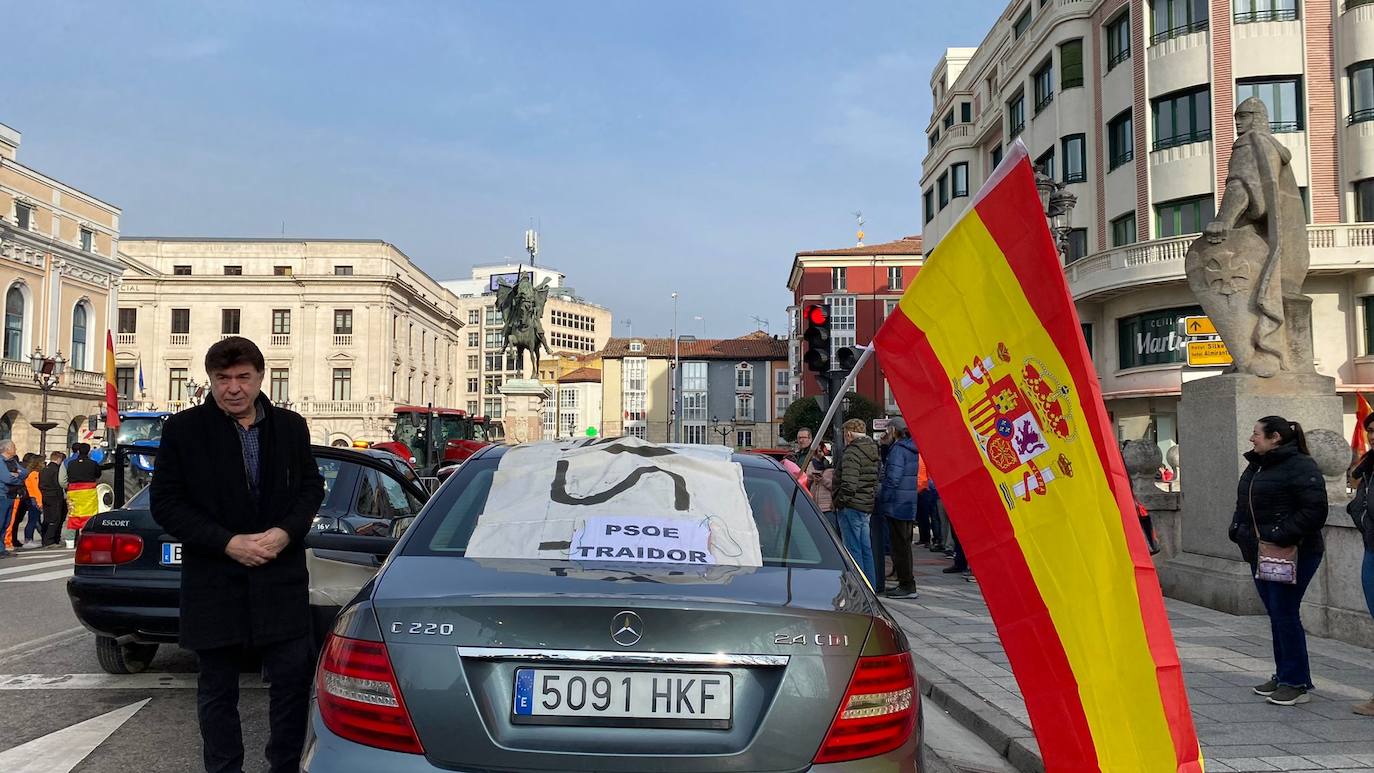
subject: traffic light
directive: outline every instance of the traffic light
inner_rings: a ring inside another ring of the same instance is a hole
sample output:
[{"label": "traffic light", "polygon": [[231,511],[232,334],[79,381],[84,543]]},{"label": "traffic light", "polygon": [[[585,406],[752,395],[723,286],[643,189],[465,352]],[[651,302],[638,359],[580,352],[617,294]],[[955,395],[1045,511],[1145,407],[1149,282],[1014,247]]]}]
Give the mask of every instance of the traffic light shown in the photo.
[{"label": "traffic light", "polygon": [[846,375],[853,370],[857,363],[858,355],[858,350],[853,347],[840,347],[836,352],[835,363],[835,368],[842,376]]},{"label": "traffic light", "polygon": [[829,306],[820,304],[808,304],[804,309],[805,329],[802,336],[806,346],[804,361],[808,369],[814,373],[823,374],[830,370],[830,344],[831,336]]}]

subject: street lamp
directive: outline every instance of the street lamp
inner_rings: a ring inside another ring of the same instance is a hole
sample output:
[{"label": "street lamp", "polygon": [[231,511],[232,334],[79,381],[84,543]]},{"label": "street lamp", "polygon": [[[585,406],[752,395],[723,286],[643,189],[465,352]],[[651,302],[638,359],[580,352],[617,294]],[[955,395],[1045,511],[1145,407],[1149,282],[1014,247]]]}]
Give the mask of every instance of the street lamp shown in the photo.
[{"label": "street lamp", "polygon": [[718,417],[712,416],[713,431],[722,435],[722,445],[729,445],[727,441],[729,435],[734,429],[732,425],[728,423],[720,423]]},{"label": "street lamp", "polygon": [[46,433],[58,425],[54,422],[48,420],[49,394],[56,386],[65,370],[67,362],[59,350],[55,358],[47,358],[36,348],[30,359],[34,379],[42,393],[41,421],[31,425],[40,431],[40,456],[46,456]]},{"label": "street lamp", "polygon": [[1068,247],[1067,237],[1071,229],[1071,214],[1077,202],[1077,197],[1068,191],[1065,185],[1054,180],[1038,167],[1035,172],[1035,182],[1042,208],[1048,220],[1050,230],[1054,236],[1056,247],[1062,257],[1067,257]]},{"label": "street lamp", "polygon": [[674,352],[672,380],[672,423],[673,443],[681,443],[679,418],[680,410],[679,402],[680,388],[679,355],[678,306],[679,293],[673,292],[671,296],[673,303],[673,326],[672,331],[674,342]]},{"label": "street lamp", "polygon": [[197,381],[193,376],[186,381],[186,401],[188,406],[201,404],[203,402],[209,387],[208,377],[205,382]]}]

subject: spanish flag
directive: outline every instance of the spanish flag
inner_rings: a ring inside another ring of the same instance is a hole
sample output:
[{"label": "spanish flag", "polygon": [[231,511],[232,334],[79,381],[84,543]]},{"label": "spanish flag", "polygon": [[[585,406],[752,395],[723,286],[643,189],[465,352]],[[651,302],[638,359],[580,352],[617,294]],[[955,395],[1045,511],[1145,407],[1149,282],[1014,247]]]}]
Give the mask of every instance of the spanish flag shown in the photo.
[{"label": "spanish flag", "polygon": [[105,392],[106,426],[112,429],[118,429],[120,422],[116,376],[116,362],[112,334],[107,329],[107,338],[105,354]]},{"label": "spanish flag", "polygon": [[874,340],[886,377],[923,454],[974,570],[1023,695],[1047,771],[1201,772],[1202,760],[1178,658],[1156,574],[1137,517],[1129,483],[1060,262],[1039,201],[1025,147],[1018,141],[960,221],[944,236]]},{"label": "spanish flag", "polygon": [[1355,415],[1356,423],[1351,440],[1351,445],[1356,461],[1368,451],[1364,426],[1364,422],[1371,413],[1371,407],[1363,394],[1356,392],[1356,410]]}]

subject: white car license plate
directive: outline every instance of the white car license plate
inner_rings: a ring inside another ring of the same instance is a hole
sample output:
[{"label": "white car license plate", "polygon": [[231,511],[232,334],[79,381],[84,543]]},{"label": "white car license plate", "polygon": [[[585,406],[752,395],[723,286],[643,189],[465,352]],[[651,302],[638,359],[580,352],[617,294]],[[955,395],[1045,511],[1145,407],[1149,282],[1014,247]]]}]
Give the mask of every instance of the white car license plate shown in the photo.
[{"label": "white car license plate", "polygon": [[182,563],[182,544],[166,542],[162,544],[162,555],[160,563],[166,566],[180,566]]},{"label": "white car license plate", "polygon": [[516,671],[513,714],[517,723],[618,725],[648,727],[693,727],[730,728],[733,697],[732,674],[716,672],[676,672],[542,669],[522,668]]}]

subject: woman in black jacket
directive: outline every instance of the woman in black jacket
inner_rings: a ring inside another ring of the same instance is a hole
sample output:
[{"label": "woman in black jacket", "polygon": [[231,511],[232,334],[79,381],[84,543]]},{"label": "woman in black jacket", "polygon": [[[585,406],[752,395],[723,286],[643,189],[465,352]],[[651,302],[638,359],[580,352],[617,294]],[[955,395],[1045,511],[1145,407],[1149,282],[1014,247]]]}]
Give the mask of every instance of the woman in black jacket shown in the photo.
[{"label": "woman in black jacket", "polygon": [[[1374,615],[1374,523],[1371,519],[1369,496],[1370,485],[1374,478],[1374,413],[1363,419],[1363,430],[1371,450],[1364,455],[1351,473],[1356,482],[1355,496],[1346,508],[1355,525],[1363,535],[1364,548],[1361,576],[1361,581],[1366,602],[1371,614]],[[1356,705],[1353,709],[1355,713],[1367,716],[1374,716],[1374,697],[1368,702]]]},{"label": "woman in black jacket", "polygon": [[1321,530],[1325,522],[1328,504],[1324,479],[1314,459],[1309,455],[1302,427],[1279,416],[1266,416],[1256,423],[1251,439],[1253,450],[1244,454],[1249,464],[1239,480],[1237,505],[1228,534],[1255,571],[1262,541],[1283,548],[1296,548],[1296,583],[1255,579],[1257,590],[1270,618],[1276,672],[1270,680],[1254,688],[1254,692],[1276,705],[1295,705],[1309,701],[1308,691],[1312,689],[1305,635],[1300,618],[1300,604],[1304,594],[1323,557],[1324,544]]}]

